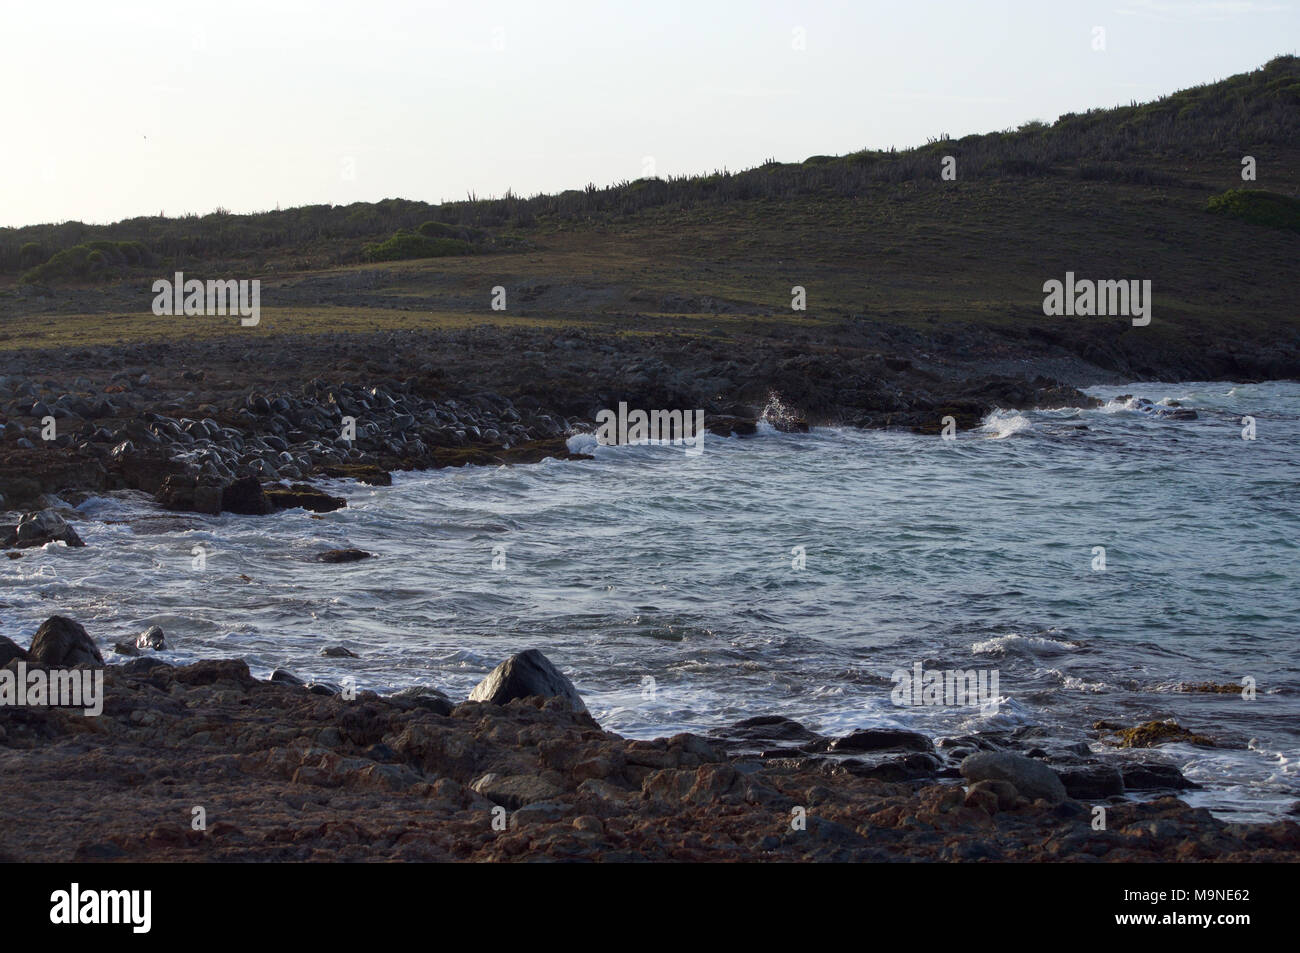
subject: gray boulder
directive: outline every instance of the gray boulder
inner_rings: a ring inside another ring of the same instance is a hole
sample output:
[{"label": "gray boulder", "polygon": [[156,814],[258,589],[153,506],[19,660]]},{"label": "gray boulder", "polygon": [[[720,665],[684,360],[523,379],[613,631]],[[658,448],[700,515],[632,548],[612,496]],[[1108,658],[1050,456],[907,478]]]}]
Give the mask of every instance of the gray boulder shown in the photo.
[{"label": "gray boulder", "polygon": [[512,700],[534,696],[559,697],[575,712],[583,713],[587,711],[585,704],[571,681],[565,676],[538,650],[532,649],[511,656],[499,665],[475,687],[468,700],[504,705]]},{"label": "gray boulder", "polygon": [[969,781],[1004,781],[1013,785],[1023,796],[1033,799],[1042,798],[1053,804],[1062,803],[1067,797],[1067,791],[1056,772],[1041,762],[1010,752],[979,752],[964,759],[960,767],[960,774]]},{"label": "gray boulder", "polygon": [[41,625],[32,642],[28,655],[33,662],[50,667],[67,668],[83,663],[102,668],[105,663],[99,650],[84,628],[74,621],[62,616],[52,616]]},{"label": "gray boulder", "polygon": [[153,625],[138,636],[135,642],[136,647],[142,649],[165,650],[166,646],[163,630],[158,625]]},{"label": "gray boulder", "polygon": [[0,527],[0,548],[25,548],[45,545],[50,542],[61,541],[70,547],[84,547],[85,545],[76,532],[62,517],[52,510],[44,510],[36,512],[24,514],[16,526]]}]

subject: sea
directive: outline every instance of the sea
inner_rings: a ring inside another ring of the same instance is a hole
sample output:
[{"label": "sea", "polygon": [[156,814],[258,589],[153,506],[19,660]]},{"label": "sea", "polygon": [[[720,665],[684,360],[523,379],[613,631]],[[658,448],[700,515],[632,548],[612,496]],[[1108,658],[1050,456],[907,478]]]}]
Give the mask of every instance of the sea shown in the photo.
[{"label": "sea", "polygon": [[[1108,758],[1164,759],[1202,787],[1182,796],[1226,819],[1261,822],[1283,816],[1300,798],[1300,383],[1140,382],[1088,389],[1101,406],[993,412],[978,429],[944,437],[832,427],[789,433],[765,421],[753,437],[706,438],[701,451],[675,444],[600,446],[591,434],[574,434],[569,445],[594,460],[397,473],[390,488],[328,480],[320,486],[347,499],[347,508],[323,515],[290,510],[264,517],[166,514],[138,493],[91,498],[76,507],[83,550],[53,544],[0,563],[0,632],[26,646],[41,620],[58,613],[81,621],[109,658],[114,644],[156,624],[165,630],[169,662],[240,656],[260,678],[281,667],[302,678],[382,692],[427,685],[460,699],[504,657],[538,648],[571,678],[602,727],[634,738],[707,731],[751,716],[781,714],[831,736],[870,726],[908,728],[936,737],[1035,726],[1043,748],[1082,742]],[[918,671],[996,673],[996,694],[929,704],[898,703],[899,674]],[[1217,742],[1213,748],[1179,743],[1148,750],[1118,749],[1092,725],[1170,719]],[[348,546],[375,554],[362,562],[331,565],[312,561],[322,551]],[[325,657],[323,647],[349,647],[358,658]]]}]

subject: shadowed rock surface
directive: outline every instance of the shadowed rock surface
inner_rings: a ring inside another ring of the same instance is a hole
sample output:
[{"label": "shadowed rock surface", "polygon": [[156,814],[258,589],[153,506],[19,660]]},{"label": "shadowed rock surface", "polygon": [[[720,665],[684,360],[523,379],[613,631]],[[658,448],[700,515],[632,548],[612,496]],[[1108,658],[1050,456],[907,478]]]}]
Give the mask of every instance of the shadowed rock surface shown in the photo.
[{"label": "shadowed rock surface", "polygon": [[73,620],[60,616],[52,616],[41,625],[34,637],[28,652],[31,661],[54,668],[68,668],[81,664],[103,667],[105,663],[100,651],[83,626]]}]

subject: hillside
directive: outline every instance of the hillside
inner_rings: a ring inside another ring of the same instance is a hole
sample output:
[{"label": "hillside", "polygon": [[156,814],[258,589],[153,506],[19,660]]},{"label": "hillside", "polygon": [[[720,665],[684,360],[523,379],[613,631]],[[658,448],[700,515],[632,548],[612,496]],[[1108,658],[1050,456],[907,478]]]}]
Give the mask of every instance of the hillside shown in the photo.
[{"label": "hillside", "polygon": [[[932,143],[899,153],[865,152],[673,180],[646,180],[526,199],[515,197],[434,206],[405,200],[339,207],[320,206],[257,214],[130,220],[107,226],[63,225],[0,230],[0,348],[51,348],[153,338],[452,329],[479,326],[586,327],[599,334],[674,332],[745,341],[759,337],[816,347],[896,348],[1015,374],[1035,369],[1080,383],[1100,377],[1295,376],[1300,373],[1300,318],[1294,306],[1300,233],[1250,219],[1241,201],[1213,200],[1232,189],[1269,194],[1269,214],[1286,216],[1300,185],[1300,59],[1280,56],[1259,70],[1171,95],[1152,103],[1061,116],[1055,123]],[[149,312],[151,280],[179,268],[196,277],[261,277],[262,324],[252,333],[220,318],[158,319]],[[1143,329],[1114,318],[1044,318],[1042,283],[1069,271],[1082,277],[1151,279],[1155,318]],[[372,247],[424,225],[450,257],[376,262]],[[138,243],[122,254],[107,248],[89,276],[79,276],[89,252],[63,274],[49,260],[88,242]],[[489,309],[494,286],[508,289],[507,311]],[[807,289],[807,311],[791,311],[792,287]],[[1242,156],[1257,160],[1257,181],[1241,180]],[[956,158],[956,182],[939,178],[944,156]],[[36,285],[21,276],[46,268]]]}]

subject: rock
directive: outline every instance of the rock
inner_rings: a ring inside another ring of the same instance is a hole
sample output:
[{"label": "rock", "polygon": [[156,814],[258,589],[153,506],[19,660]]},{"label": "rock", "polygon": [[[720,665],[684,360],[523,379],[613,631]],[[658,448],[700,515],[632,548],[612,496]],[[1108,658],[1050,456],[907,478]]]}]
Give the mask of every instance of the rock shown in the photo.
[{"label": "rock", "polygon": [[999,800],[996,794],[987,788],[982,788],[981,785],[988,782],[980,782],[971,786],[965,797],[964,803],[966,807],[976,808],[984,811],[990,815],[996,814],[1000,809]]},{"label": "rock", "polygon": [[440,715],[449,715],[454,707],[448,697],[442,692],[428,686],[412,686],[401,690],[395,693],[391,697],[408,701],[423,709],[428,710]]},{"label": "rock", "polygon": [[1014,808],[1021,797],[1015,786],[1005,781],[993,780],[977,781],[969,787],[968,793],[977,791],[986,792],[993,796],[998,810],[1010,810]]},{"label": "rock", "polygon": [[141,654],[135,643],[123,640],[114,644],[114,651],[116,654],[133,657],[137,657]]},{"label": "rock", "polygon": [[284,669],[276,668],[271,675],[269,681],[276,684],[282,684],[302,687],[305,683],[301,679]]},{"label": "rock", "polygon": [[1166,743],[1179,742],[1211,747],[1215,747],[1215,742],[1209,737],[1198,735],[1183,727],[1174,718],[1161,721],[1152,721],[1119,731],[1119,746],[1124,747],[1155,747]]},{"label": "rock", "polygon": [[371,558],[374,554],[357,549],[349,548],[325,551],[313,557],[314,561],[331,564],[335,564],[353,562]]},{"label": "rock", "polygon": [[1168,764],[1135,762],[1123,765],[1120,770],[1125,788],[1131,790],[1170,789],[1174,790],[1195,789],[1201,787],[1186,778],[1176,766]]},{"label": "rock", "polygon": [[488,773],[479,778],[470,785],[471,789],[491,801],[512,810],[516,810],[530,804],[550,801],[561,796],[564,792],[558,787],[538,777],[530,775],[520,775],[504,776],[494,773]]},{"label": "rock", "polygon": [[155,625],[149,628],[138,636],[135,642],[136,647],[142,649],[165,650],[166,646],[163,631],[159,626]]},{"label": "rock", "polygon": [[1058,774],[1069,796],[1078,799],[1104,798],[1124,793],[1125,787],[1120,770],[1110,765],[1095,764],[1061,769]]},{"label": "rock", "polygon": [[37,512],[24,514],[15,527],[0,527],[0,548],[24,548],[42,546],[48,543],[61,541],[70,547],[84,547],[85,545],[76,532],[64,519],[52,510],[44,510]]},{"label": "rock", "polygon": [[0,635],[0,667],[3,667],[11,661],[15,659],[22,661],[26,661],[28,657],[27,652],[9,638]]},{"label": "rock", "polygon": [[859,730],[831,742],[830,750],[838,752],[859,752],[883,750],[906,750],[922,752],[934,752],[934,745],[928,737],[916,732],[901,730],[879,730],[866,729]]},{"label": "rock", "polygon": [[584,713],[588,710],[574,686],[539,650],[531,649],[511,656],[499,665],[475,687],[468,700],[503,705],[512,700],[535,696],[561,698],[572,711]]},{"label": "rock", "polygon": [[297,483],[290,486],[279,484],[267,488],[263,491],[273,507],[283,509],[300,507],[307,510],[320,513],[333,511],[347,506],[345,498],[331,496],[307,484]]},{"label": "rock", "polygon": [[52,616],[39,627],[28,653],[31,661],[53,668],[69,668],[81,663],[101,667],[106,664],[99,650],[84,628],[73,620],[60,616]]},{"label": "rock", "polygon": [[335,645],[337,646],[327,646],[321,649],[320,654],[325,657],[338,658],[359,658],[358,654],[350,650],[343,646]]},{"label": "rock", "polygon": [[272,512],[274,508],[256,478],[250,476],[235,480],[223,488],[222,495],[222,511],[245,515],[265,515]]},{"label": "rock", "polygon": [[792,719],[777,715],[749,717],[728,727],[710,732],[716,737],[731,751],[810,750],[824,750],[829,743],[826,738]]},{"label": "rock", "polygon": [[942,762],[936,755],[920,752],[915,752],[900,756],[893,754],[882,757],[877,756],[866,760],[859,758],[848,758],[839,763],[845,770],[857,777],[869,778],[894,783],[914,780],[935,778],[942,767]]},{"label": "rock", "polygon": [[996,780],[1009,782],[1024,796],[1033,799],[1041,798],[1053,804],[1066,800],[1067,792],[1059,776],[1049,767],[1042,763],[1011,752],[979,752],[964,759],[960,767],[961,775],[971,781]]},{"label": "rock", "polygon": [[143,674],[160,667],[165,668],[172,668],[169,664],[153,656],[134,658],[120,666],[120,671],[127,674]]}]

